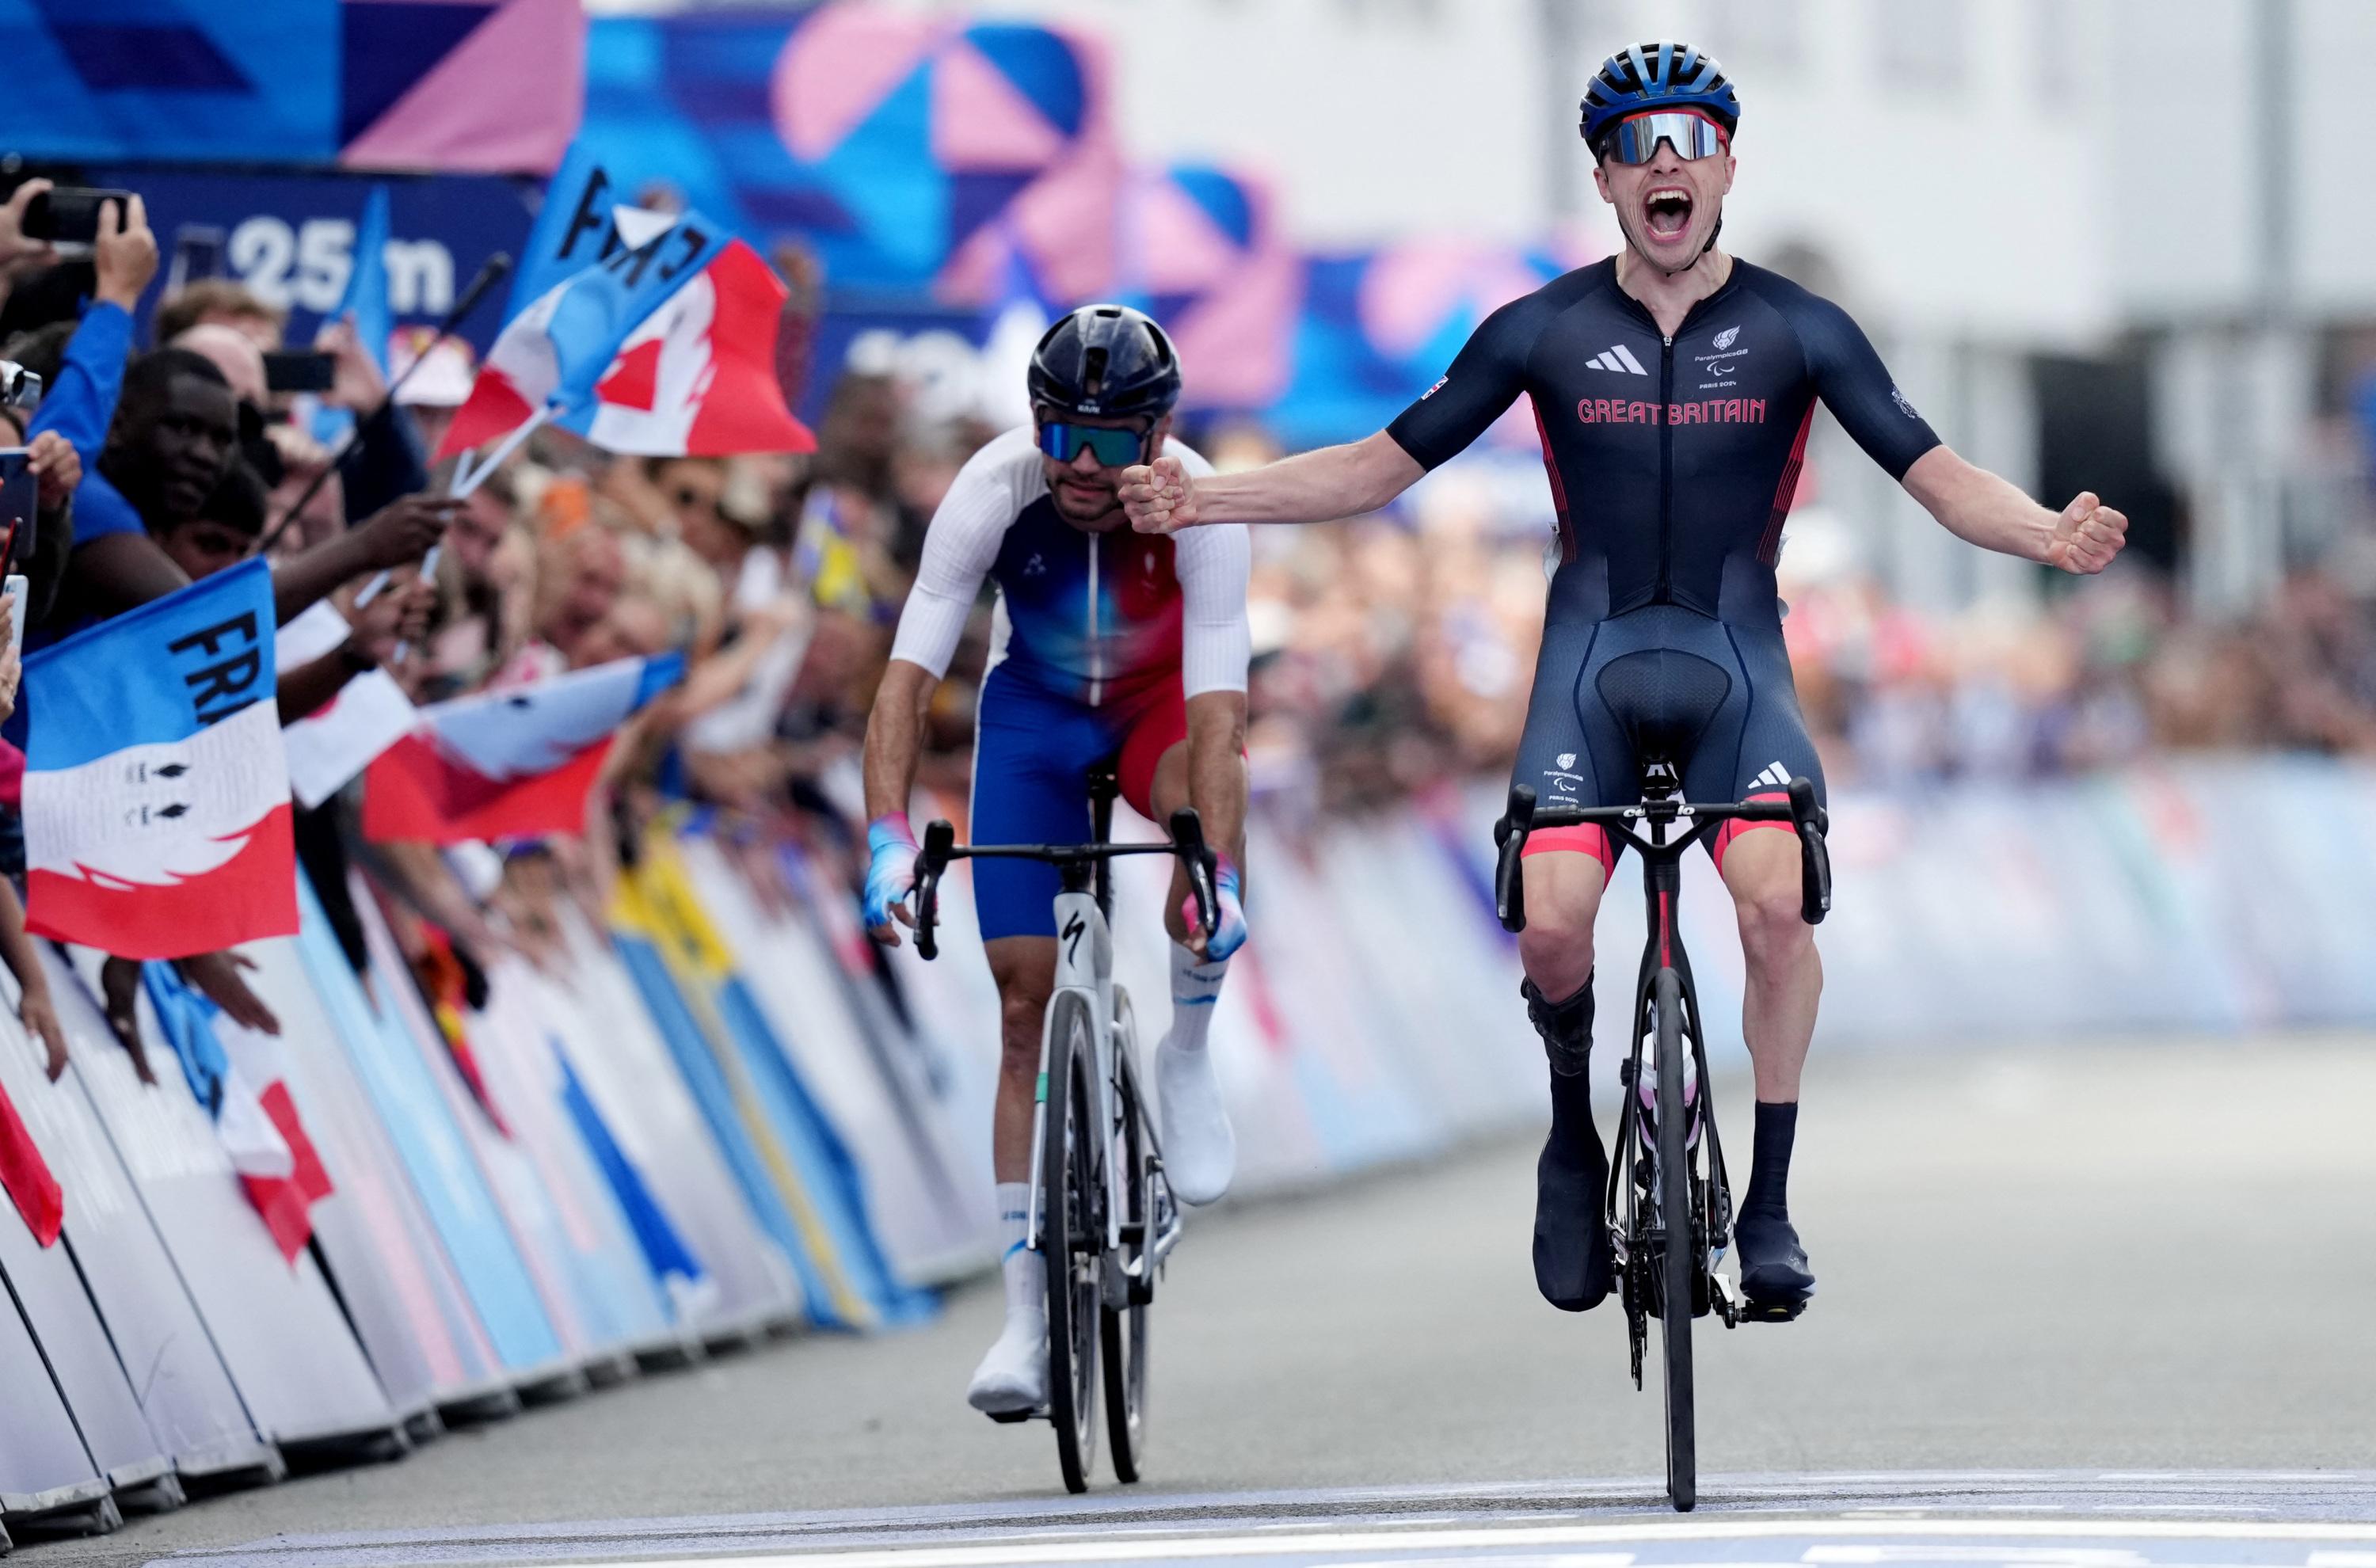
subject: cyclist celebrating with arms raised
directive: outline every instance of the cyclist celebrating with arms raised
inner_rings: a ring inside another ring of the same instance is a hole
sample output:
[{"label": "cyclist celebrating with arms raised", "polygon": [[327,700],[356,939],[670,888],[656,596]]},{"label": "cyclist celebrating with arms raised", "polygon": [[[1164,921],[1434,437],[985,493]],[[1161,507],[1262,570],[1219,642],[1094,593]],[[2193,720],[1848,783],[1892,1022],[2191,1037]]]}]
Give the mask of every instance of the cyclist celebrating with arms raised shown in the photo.
[{"label": "cyclist celebrating with arms raised", "polygon": [[[1120,493],[1135,528],[1153,534],[1212,524],[1317,521],[1376,510],[1479,437],[1522,393],[1533,400],[1557,514],[1558,563],[1515,778],[1556,808],[1632,803],[1645,751],[1681,768],[1687,800],[1733,800],[1781,794],[1791,777],[1823,778],[1796,702],[1774,569],[1817,400],[1950,531],[1973,544],[2082,574],[2102,571],[2123,545],[2126,517],[2084,493],[2058,514],[1946,448],[1895,386],[1862,332],[1835,305],[1716,247],[1740,104],[1717,61],[1679,43],[1658,42],[1624,50],[1601,65],[1583,103],[1582,133],[1626,244],[1617,257],[1565,275],[1489,316],[1433,388],[1377,435],[1222,478],[1163,458],[1130,469]],[[1581,1312],[1607,1295],[1614,1274],[1602,1205],[1607,1162],[1588,1106],[1593,921],[1616,854],[1598,827],[1540,831],[1527,841],[1525,1000],[1551,1062],[1552,1127],[1539,1163],[1534,1255],[1538,1289],[1557,1306]],[[1795,1315],[1814,1286],[1784,1197],[1801,1077],[1821,992],[1821,962],[1800,911],[1800,847],[1784,824],[1732,825],[1709,844],[1735,903],[1747,968],[1743,1023],[1758,1101],[1751,1181],[1736,1223],[1743,1295],[1768,1318]]]},{"label": "cyclist celebrating with arms raised", "polygon": [[[1000,589],[995,653],[978,704],[970,834],[977,842],[1082,843],[1091,836],[1087,776],[1099,764],[1115,762],[1123,799],[1156,822],[1193,804],[1219,856],[1218,927],[1208,942],[1182,909],[1193,896],[1177,868],[1164,915],[1172,939],[1172,1023],[1156,1054],[1157,1092],[1166,1172],[1172,1191],[1186,1203],[1212,1203],[1229,1187],[1235,1145],[1205,1044],[1229,958],[1247,935],[1238,888],[1245,810],[1248,541],[1243,529],[1214,528],[1176,541],[1132,533],[1115,493],[1122,471],[1156,457],[1177,471],[1209,475],[1209,466],[1168,434],[1182,377],[1170,340],[1148,316],[1119,305],[1091,305],[1057,321],[1036,348],[1028,376],[1035,424],[995,438],[965,465],[935,515],[868,725],[863,775],[872,856],[864,918],[876,940],[897,944],[894,919],[908,925],[919,849],[907,814],[927,711],[986,576]],[[979,921],[1002,1003],[1003,1057],[992,1144],[1005,1254],[1007,1324],[971,1381],[968,1402],[991,1414],[1034,1410],[1047,1402],[1046,1308],[1041,1261],[1028,1249],[1028,1168],[1042,1023],[1057,971],[1056,868],[1036,861],[980,860],[971,862]]]}]

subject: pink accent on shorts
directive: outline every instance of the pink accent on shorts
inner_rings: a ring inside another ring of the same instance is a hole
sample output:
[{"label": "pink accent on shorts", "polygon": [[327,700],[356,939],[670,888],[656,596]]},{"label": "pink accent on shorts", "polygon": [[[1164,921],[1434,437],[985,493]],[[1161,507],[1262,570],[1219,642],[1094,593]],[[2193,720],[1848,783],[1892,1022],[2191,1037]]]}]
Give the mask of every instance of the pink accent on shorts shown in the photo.
[{"label": "pink accent on shorts", "polygon": [[[1721,876],[1725,853],[1733,839],[1742,833],[1760,828],[1777,828],[1795,832],[1794,825],[1788,820],[1776,821],[1729,821],[1722,824],[1711,841],[1710,854],[1717,873]],[[1745,797],[1745,801],[1788,801],[1787,791],[1756,791]]]},{"label": "pink accent on shorts", "polygon": [[1604,830],[1597,825],[1586,824],[1546,828],[1530,833],[1522,853],[1522,859],[1550,852],[1579,852],[1592,855],[1601,862],[1605,875],[1613,873],[1617,857]]}]

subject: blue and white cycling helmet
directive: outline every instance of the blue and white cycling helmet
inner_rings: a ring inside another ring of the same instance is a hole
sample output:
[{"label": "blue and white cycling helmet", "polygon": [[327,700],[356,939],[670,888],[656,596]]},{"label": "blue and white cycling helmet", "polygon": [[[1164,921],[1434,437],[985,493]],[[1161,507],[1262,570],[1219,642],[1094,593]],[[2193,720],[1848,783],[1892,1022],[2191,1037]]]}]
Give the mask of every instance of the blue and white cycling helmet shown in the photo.
[{"label": "blue and white cycling helmet", "polygon": [[1603,155],[1608,137],[1621,121],[1645,112],[1698,110],[1717,123],[1729,141],[1737,127],[1740,108],[1736,90],[1715,58],[1679,42],[1660,41],[1635,45],[1611,55],[1599,68],[1582,101],[1581,135],[1597,158]]}]

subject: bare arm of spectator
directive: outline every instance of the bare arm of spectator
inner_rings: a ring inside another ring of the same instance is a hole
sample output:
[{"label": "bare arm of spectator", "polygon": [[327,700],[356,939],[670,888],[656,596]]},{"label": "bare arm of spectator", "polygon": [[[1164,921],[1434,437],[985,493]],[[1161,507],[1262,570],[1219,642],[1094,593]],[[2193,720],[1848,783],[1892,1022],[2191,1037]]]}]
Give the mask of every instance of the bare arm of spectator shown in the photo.
[{"label": "bare arm of spectator", "polygon": [[82,543],[73,553],[70,568],[77,600],[103,617],[115,615],[188,587],[190,579],[145,530],[112,532]]},{"label": "bare arm of spectator", "polygon": [[30,468],[37,477],[38,506],[31,548],[21,556],[28,579],[27,629],[47,621],[62,588],[74,537],[73,496],[82,479],[82,460],[73,445],[55,431],[42,431],[29,441]]},{"label": "bare arm of spectator", "polygon": [[509,948],[433,844],[422,842],[388,842],[367,847],[377,868],[388,873],[390,886],[418,915],[442,928],[452,939],[475,954],[490,957]]},{"label": "bare arm of spectator", "polygon": [[23,232],[24,217],[32,200],[53,189],[53,181],[35,177],[22,182],[5,205],[0,205],[0,303],[5,303],[18,277],[50,265],[55,258],[54,248],[47,242],[28,238]]},{"label": "bare arm of spectator", "polygon": [[2128,520],[2123,513],[2101,504],[2095,493],[2083,493],[2059,514],[2035,502],[2016,485],[1966,460],[1943,445],[1932,447],[1906,469],[1903,487],[1954,535],[1978,546],[2082,575],[2102,572],[2123,547]]},{"label": "bare arm of spectator", "polygon": [[103,1018],[130,1058],[137,1079],[144,1084],[154,1087],[159,1082],[147,1055],[138,1028],[137,1001],[141,981],[140,961],[111,956],[104,960],[100,973]]},{"label": "bare arm of spectator", "polygon": [[442,540],[461,502],[425,494],[411,494],[386,507],[364,523],[310,548],[278,566],[274,573],[276,610],[283,624],[352,579],[368,573],[398,568],[418,562]]},{"label": "bare arm of spectator", "polygon": [[1301,523],[1332,520],[1378,510],[1401,494],[1427,470],[1388,434],[1383,431],[1360,442],[1300,454],[1257,469],[1230,474],[1194,475],[1176,455],[1159,456],[1153,464],[1125,468],[1118,493],[1135,529],[1143,533],[1170,533],[1183,528],[1225,523]]},{"label": "bare arm of spectator", "polygon": [[18,980],[21,991],[18,1016],[28,1033],[40,1039],[45,1049],[47,1075],[53,1082],[61,1076],[67,1063],[66,1042],[55,1012],[48,982],[33,944],[26,932],[24,911],[11,882],[0,877],[0,957]]},{"label": "bare arm of spectator", "polygon": [[278,1036],[280,1032],[279,1021],[267,1005],[248,986],[242,972],[255,970],[255,963],[232,950],[194,956],[174,961],[184,979],[213,1001],[233,1021],[262,1033]]},{"label": "bare arm of spectator", "polygon": [[332,700],[352,679],[391,659],[399,646],[419,640],[425,633],[434,595],[434,587],[418,579],[377,595],[371,603],[354,613],[348,643],[312,660],[280,671],[277,693],[279,716],[284,726],[312,714]]}]

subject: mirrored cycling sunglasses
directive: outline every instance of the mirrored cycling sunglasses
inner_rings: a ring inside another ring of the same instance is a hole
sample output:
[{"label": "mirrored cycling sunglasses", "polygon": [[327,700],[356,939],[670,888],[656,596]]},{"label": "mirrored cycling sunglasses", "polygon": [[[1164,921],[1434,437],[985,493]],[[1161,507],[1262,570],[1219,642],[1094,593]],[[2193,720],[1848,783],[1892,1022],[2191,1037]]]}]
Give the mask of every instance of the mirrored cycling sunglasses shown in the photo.
[{"label": "mirrored cycling sunglasses", "polygon": [[1039,425],[1039,449],[1062,463],[1072,463],[1084,446],[1089,449],[1099,465],[1113,469],[1145,462],[1149,433],[1127,428],[1095,427],[1050,422]]},{"label": "mirrored cycling sunglasses", "polygon": [[1602,155],[1632,166],[1651,162],[1661,141],[1670,142],[1681,160],[1695,160],[1722,151],[1727,144],[1723,131],[1713,120],[1689,111],[1671,111],[1639,114],[1620,122],[1607,138]]}]

